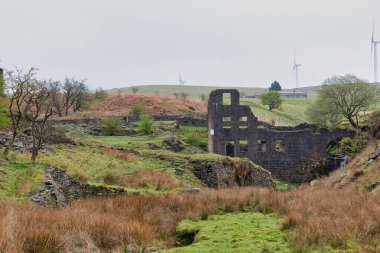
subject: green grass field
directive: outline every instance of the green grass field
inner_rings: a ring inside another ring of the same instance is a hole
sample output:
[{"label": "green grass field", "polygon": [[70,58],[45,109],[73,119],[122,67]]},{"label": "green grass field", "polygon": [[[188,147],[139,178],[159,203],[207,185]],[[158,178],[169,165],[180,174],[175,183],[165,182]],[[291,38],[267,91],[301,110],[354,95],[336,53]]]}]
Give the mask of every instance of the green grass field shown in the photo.
[{"label": "green grass field", "polygon": [[250,106],[253,113],[258,119],[258,120],[270,123],[274,122],[274,125],[281,126],[292,126],[307,122],[305,112],[308,106],[316,100],[312,99],[285,99],[280,109],[269,111],[267,106],[262,105],[259,98],[250,98],[248,99],[242,99],[240,104]]},{"label": "green grass field", "polygon": [[[208,96],[211,91],[217,89],[238,89],[242,95],[257,95],[263,93],[265,90],[265,88],[245,87],[230,87],[208,86],[197,86],[185,85],[181,86],[177,85],[146,85],[142,86],[136,86],[138,89],[138,94],[151,94],[168,95],[172,96],[174,93],[178,93],[185,92],[191,97],[196,99],[200,99],[202,95]],[[121,88],[122,91],[132,92],[132,86],[127,88]],[[110,91],[116,92],[116,89]]]}]

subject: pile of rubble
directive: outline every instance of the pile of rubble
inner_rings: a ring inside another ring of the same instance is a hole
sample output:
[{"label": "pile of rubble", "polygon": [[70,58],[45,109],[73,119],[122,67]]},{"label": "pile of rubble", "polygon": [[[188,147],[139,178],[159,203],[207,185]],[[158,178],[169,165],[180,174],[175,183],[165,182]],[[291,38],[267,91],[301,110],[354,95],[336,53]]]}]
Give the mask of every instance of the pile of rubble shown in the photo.
[{"label": "pile of rubble", "polygon": [[47,178],[44,182],[44,188],[36,189],[31,195],[31,200],[39,205],[44,206],[48,206],[61,207],[66,205],[72,201],[85,198],[92,197],[104,197],[122,195],[126,194],[125,188],[118,188],[110,187],[98,186],[87,184],[82,183],[68,176],[64,170],[51,166],[45,167],[45,173]]}]

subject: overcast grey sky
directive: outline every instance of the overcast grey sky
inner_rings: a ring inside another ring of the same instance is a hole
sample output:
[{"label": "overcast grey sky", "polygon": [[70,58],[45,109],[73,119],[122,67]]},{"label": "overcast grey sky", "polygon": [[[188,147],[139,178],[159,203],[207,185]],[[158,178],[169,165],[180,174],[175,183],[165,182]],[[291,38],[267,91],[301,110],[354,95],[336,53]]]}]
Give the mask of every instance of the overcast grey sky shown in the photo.
[{"label": "overcast grey sky", "polygon": [[278,80],[285,87],[294,87],[295,79],[292,70],[294,47],[297,46],[297,57],[302,66],[300,70],[300,82],[303,86],[316,85],[333,74],[353,73],[373,81],[373,71],[370,64],[370,41],[373,19],[377,24],[377,36],[380,40],[380,0],[185,0],[64,0],[0,0],[0,65],[6,68],[36,66],[43,78],[63,79],[66,75],[85,78],[92,87],[112,88],[143,84],[178,84],[178,69],[188,84],[203,85],[221,85],[266,87],[274,80]]}]

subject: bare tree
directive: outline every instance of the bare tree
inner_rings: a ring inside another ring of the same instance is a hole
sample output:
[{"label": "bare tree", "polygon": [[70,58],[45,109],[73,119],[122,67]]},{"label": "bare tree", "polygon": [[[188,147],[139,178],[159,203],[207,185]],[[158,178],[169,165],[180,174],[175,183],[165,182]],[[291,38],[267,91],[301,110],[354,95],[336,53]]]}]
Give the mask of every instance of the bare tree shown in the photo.
[{"label": "bare tree", "polygon": [[30,88],[31,84],[35,81],[36,68],[31,67],[28,71],[24,72],[23,70],[17,68],[13,71],[8,71],[6,74],[7,87],[10,91],[9,105],[8,109],[11,121],[12,136],[5,148],[4,153],[5,158],[9,153],[10,149],[14,142],[16,138],[22,131],[26,124],[25,115],[30,106],[26,103],[30,101],[27,99],[30,95],[31,91]]},{"label": "bare tree", "polygon": [[24,101],[28,108],[25,112],[25,118],[30,125],[31,129],[32,141],[32,156],[31,158],[33,162],[35,161],[39,151],[42,147],[46,140],[50,136],[51,130],[51,126],[48,122],[48,120],[53,114],[53,100],[52,93],[47,82],[43,81],[36,81],[30,85],[29,90],[30,90],[29,95],[25,97]]},{"label": "bare tree", "polygon": [[63,116],[63,110],[64,106],[62,90],[62,84],[58,81],[51,81],[51,79],[48,83],[50,92],[51,92],[52,100],[53,105],[58,116],[61,117]]},{"label": "bare tree", "polygon": [[84,106],[85,102],[86,95],[88,94],[88,88],[85,83],[85,80],[77,80],[74,78],[70,78],[66,77],[63,86],[62,91],[63,89],[63,97],[64,103],[63,101],[65,115],[67,116],[71,108],[75,113],[75,111],[79,111]]},{"label": "bare tree", "polygon": [[89,90],[84,80],[79,82],[76,85],[74,100],[73,107],[73,111],[76,112],[80,111],[85,107],[89,97]]}]

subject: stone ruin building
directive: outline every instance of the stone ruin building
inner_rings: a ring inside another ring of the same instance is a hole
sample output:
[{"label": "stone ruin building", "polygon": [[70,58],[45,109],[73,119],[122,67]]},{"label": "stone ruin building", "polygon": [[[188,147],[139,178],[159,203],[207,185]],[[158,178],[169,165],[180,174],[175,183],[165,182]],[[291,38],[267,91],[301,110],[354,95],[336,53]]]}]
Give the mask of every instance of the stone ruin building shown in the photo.
[{"label": "stone ruin building", "polygon": [[244,105],[240,105],[240,96],[238,90],[232,89],[220,89],[211,92],[208,104],[208,148],[210,152],[233,157],[247,158],[271,172],[278,179],[286,182],[299,183],[310,181],[315,177],[315,173],[326,165],[327,149],[331,142],[345,136],[350,137],[354,136],[356,132],[339,129],[332,131],[325,129],[318,129],[314,126],[304,124],[294,127],[274,127],[263,122],[259,122],[252,112],[249,106]]}]

